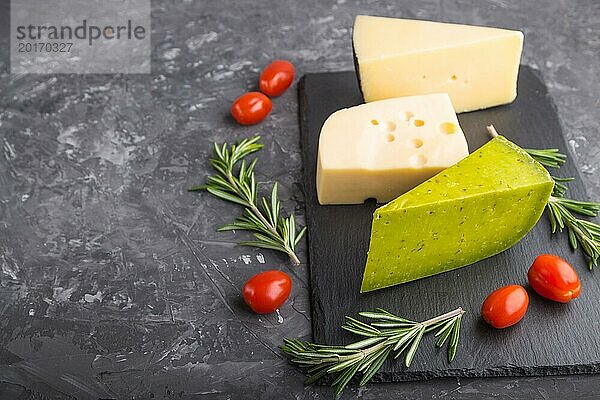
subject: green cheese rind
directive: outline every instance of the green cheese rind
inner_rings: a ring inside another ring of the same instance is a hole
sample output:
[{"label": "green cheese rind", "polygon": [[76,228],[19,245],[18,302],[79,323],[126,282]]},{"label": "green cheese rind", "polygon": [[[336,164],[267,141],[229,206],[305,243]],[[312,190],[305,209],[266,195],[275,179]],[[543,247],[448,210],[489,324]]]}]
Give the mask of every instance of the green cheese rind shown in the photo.
[{"label": "green cheese rind", "polygon": [[522,149],[500,135],[458,163],[375,211],[372,226],[370,246],[361,288],[361,293],[411,281],[466,266],[504,251],[519,242],[537,223],[552,192],[554,181],[545,168],[533,159]]}]

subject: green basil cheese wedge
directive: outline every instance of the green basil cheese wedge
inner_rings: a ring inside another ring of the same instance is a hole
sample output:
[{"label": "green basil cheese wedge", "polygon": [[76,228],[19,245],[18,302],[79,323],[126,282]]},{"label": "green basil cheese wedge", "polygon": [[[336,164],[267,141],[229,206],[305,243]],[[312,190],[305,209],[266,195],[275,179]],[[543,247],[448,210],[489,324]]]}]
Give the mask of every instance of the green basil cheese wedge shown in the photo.
[{"label": "green basil cheese wedge", "polygon": [[519,242],[537,223],[553,190],[554,182],[546,169],[532,158],[522,149],[502,136],[498,136],[456,164],[378,209],[374,213],[369,250],[361,288],[362,293],[419,279],[466,266],[504,251]]}]

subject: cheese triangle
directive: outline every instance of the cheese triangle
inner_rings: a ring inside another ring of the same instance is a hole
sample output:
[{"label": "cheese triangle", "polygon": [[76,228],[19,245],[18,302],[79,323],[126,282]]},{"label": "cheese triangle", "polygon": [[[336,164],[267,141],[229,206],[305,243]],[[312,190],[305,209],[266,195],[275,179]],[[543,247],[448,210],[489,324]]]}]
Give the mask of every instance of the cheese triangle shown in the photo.
[{"label": "cheese triangle", "polygon": [[360,84],[366,102],[395,97],[435,93],[448,93],[457,112],[470,111],[512,102],[516,96],[517,77],[524,35],[519,31],[495,28],[415,20],[358,15],[354,24],[353,43]]},{"label": "cheese triangle", "polygon": [[366,199],[374,198],[379,202],[386,202],[391,200],[459,161],[468,155],[468,146],[447,93],[422,96],[414,96],[383,100],[340,110],[328,117],[321,130],[319,141],[317,175],[317,191],[320,204],[362,204]]}]

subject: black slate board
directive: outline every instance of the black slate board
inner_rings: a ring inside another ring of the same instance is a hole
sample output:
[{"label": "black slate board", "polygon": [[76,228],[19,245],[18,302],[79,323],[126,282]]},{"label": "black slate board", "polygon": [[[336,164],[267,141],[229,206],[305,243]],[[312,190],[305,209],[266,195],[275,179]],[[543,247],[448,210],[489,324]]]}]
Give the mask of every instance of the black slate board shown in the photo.
[{"label": "black slate board", "polygon": [[[345,315],[356,316],[358,312],[381,307],[414,320],[423,320],[461,306],[467,310],[462,327],[460,344],[455,361],[449,365],[444,350],[435,349],[431,335],[425,338],[410,369],[404,368],[401,362],[388,360],[374,381],[407,381],[452,376],[468,377],[546,375],[600,372],[600,279],[587,269],[583,257],[569,249],[566,234],[551,235],[547,214],[543,215],[537,226],[518,244],[505,252],[468,267],[401,285],[364,294],[359,293],[369,240],[371,217],[376,205],[372,203],[349,206],[320,206],[317,202],[315,176],[319,132],[325,120],[333,111],[362,103],[354,72],[305,74],[299,85],[301,140],[303,148],[312,310],[313,337],[316,342],[330,344],[345,344],[358,338],[340,329]],[[460,124],[468,140],[470,153],[489,139],[484,129],[487,124],[493,123],[497,130],[523,147],[536,148],[556,147],[568,154],[555,107],[539,74],[529,67],[521,66],[518,84],[519,92],[517,100],[510,105],[459,115]],[[526,272],[534,258],[541,253],[552,253],[562,256],[575,265],[582,282],[582,294],[574,301],[566,305],[550,302],[536,295],[527,285]],[[530,306],[524,320],[518,325],[500,331],[490,328],[481,320],[479,310],[486,295],[498,287],[513,283],[524,285],[530,293]],[[571,195],[576,198],[587,198],[571,156],[568,162],[554,176],[573,176],[578,179],[569,185]]]}]

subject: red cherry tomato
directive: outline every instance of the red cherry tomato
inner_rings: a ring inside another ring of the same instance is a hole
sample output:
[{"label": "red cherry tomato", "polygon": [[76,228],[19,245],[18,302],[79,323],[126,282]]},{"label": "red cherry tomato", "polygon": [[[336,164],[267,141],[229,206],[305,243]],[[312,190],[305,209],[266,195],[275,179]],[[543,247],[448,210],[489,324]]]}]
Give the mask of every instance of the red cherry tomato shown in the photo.
[{"label": "red cherry tomato", "polygon": [[484,301],[481,311],[483,319],[489,324],[498,329],[505,328],[513,325],[520,321],[524,316],[527,310],[529,302],[529,298],[527,293],[523,287],[518,285],[509,285],[498,289],[491,293]]},{"label": "red cherry tomato", "polygon": [[266,96],[259,92],[248,92],[236,99],[231,108],[231,114],[237,122],[243,125],[253,125],[263,120],[268,115],[272,108],[272,101]]},{"label": "red cherry tomato", "polygon": [[276,270],[269,270],[255,275],[248,280],[244,285],[242,291],[245,302],[255,313],[264,314],[272,313],[282,305],[290,295],[292,284],[290,277],[286,273]]},{"label": "red cherry tomato", "polygon": [[570,264],[563,259],[557,256],[548,254],[542,254],[535,259],[527,274],[530,285],[540,296],[557,302],[566,303],[579,296],[581,289],[580,281],[576,272]]},{"label": "red cherry tomato", "polygon": [[274,97],[283,94],[292,84],[294,77],[294,67],[289,61],[281,60],[275,60],[266,67],[262,72],[260,76],[259,85],[261,91],[269,96]]}]

